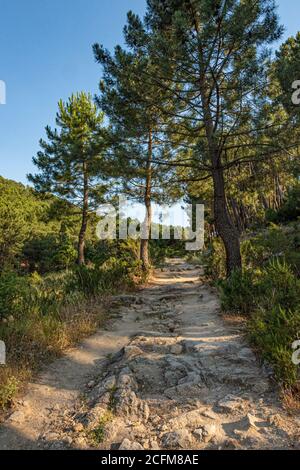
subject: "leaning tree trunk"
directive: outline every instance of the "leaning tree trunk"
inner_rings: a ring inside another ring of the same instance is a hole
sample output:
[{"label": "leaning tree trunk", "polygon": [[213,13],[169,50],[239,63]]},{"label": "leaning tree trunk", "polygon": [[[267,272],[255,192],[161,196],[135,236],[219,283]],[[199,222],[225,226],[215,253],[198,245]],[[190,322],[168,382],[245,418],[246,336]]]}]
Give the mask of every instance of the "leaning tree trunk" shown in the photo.
[{"label": "leaning tree trunk", "polygon": [[225,188],[223,170],[219,168],[213,171],[214,197],[214,214],[215,222],[218,233],[223,241],[226,253],[226,262],[227,276],[229,277],[235,269],[241,269],[242,265],[239,235],[237,230],[231,220],[226,203]]},{"label": "leaning tree trunk", "polygon": [[88,208],[89,210],[88,199],[89,195],[88,186],[87,165],[84,161],[83,166],[84,179],[83,196],[82,219],[79,235],[78,248],[78,252],[77,265],[85,265],[85,239],[88,222]]},{"label": "leaning tree trunk", "polygon": [[148,149],[148,153],[146,171],[146,180],[144,200],[145,207],[146,211],[143,231],[146,238],[141,238],[140,251],[140,259],[142,263],[142,267],[144,271],[148,271],[150,266],[149,245],[149,241],[151,228],[152,218],[151,196],[152,182],[152,131],[150,128],[149,132]]}]

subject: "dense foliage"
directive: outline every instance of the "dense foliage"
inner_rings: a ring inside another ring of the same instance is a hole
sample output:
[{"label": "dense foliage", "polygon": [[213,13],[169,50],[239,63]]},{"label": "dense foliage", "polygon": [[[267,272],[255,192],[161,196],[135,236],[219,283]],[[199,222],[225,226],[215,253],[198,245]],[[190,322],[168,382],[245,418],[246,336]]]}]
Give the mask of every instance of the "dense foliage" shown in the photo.
[{"label": "dense foliage", "polygon": [[[293,350],[292,346],[293,342],[300,338],[300,283],[299,222],[295,222],[286,226],[272,226],[255,235],[249,236],[242,241],[242,249],[244,268],[243,272],[236,270],[228,279],[224,279],[225,269],[225,261],[220,242],[214,241],[206,257],[206,272],[209,277],[215,279],[220,290],[223,310],[228,313],[246,316],[250,341],[257,349],[263,358],[273,366],[276,377],[282,384],[298,391],[299,369],[292,361]],[[223,280],[219,279],[223,276]]]}]

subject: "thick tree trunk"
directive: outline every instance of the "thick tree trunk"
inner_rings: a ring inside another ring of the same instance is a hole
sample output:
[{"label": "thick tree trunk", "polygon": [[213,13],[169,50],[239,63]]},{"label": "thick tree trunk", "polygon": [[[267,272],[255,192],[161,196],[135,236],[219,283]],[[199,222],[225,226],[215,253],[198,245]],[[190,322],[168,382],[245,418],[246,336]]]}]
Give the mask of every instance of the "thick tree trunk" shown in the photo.
[{"label": "thick tree trunk", "polygon": [[144,201],[146,211],[144,225],[144,234],[147,238],[141,239],[140,250],[140,259],[142,263],[142,267],[144,271],[148,270],[150,266],[149,245],[149,241],[151,228],[152,218],[151,196],[152,182],[152,151],[153,147],[152,140],[152,131],[150,128],[149,132],[148,149],[148,154],[146,170],[146,179]]},{"label": "thick tree trunk", "polygon": [[231,198],[228,198],[228,202],[231,209],[231,214],[234,220],[236,229],[237,229],[239,234],[241,234],[244,228],[244,223],[242,219],[241,213],[241,209],[238,205],[236,201],[233,197],[229,197]]},{"label": "thick tree trunk", "polygon": [[226,257],[227,277],[236,269],[241,269],[242,265],[239,236],[238,232],[231,221],[226,202],[225,189],[223,170],[221,169],[215,169],[213,172],[214,194],[214,213],[216,228],[224,244],[226,253]]},{"label": "thick tree trunk", "polygon": [[83,196],[82,219],[81,226],[79,234],[78,248],[78,252],[77,265],[85,265],[85,238],[88,222],[88,208],[89,210],[88,199],[89,195],[88,186],[87,165],[85,161],[83,164],[84,181]]},{"label": "thick tree trunk", "polygon": [[[209,84],[211,78],[206,76],[207,66],[201,41],[199,41],[198,52],[199,50],[199,85],[203,111],[203,116],[206,136],[211,164],[214,190],[214,216],[216,229],[224,244],[226,253],[226,257],[227,277],[236,269],[240,269],[242,265],[240,247],[239,234],[232,221],[228,210],[225,191],[224,175],[223,173],[220,149],[216,137],[221,116],[220,99],[220,90],[218,86],[215,87],[218,95],[218,101],[216,109],[212,111],[211,104],[211,90]],[[194,13],[195,30],[197,34],[200,38],[200,30],[199,17]]]}]

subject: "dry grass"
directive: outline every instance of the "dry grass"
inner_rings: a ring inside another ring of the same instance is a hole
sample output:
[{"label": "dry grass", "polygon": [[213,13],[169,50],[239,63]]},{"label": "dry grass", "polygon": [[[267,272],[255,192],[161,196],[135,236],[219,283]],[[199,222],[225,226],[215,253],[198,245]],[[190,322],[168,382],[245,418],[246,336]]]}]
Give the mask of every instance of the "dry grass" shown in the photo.
[{"label": "dry grass", "polygon": [[281,395],[284,408],[289,412],[300,414],[300,382],[291,389],[282,391]]},{"label": "dry grass", "polygon": [[103,325],[107,317],[105,313],[105,304],[103,299],[95,299],[88,301],[82,301],[76,305],[65,306],[61,310],[58,318],[48,317],[29,318],[15,321],[15,322],[2,328],[1,334],[6,344],[8,362],[6,366],[0,366],[0,410],[4,411],[13,404],[15,398],[32,376],[41,366],[62,355],[65,350],[75,345],[84,338],[92,334]]}]

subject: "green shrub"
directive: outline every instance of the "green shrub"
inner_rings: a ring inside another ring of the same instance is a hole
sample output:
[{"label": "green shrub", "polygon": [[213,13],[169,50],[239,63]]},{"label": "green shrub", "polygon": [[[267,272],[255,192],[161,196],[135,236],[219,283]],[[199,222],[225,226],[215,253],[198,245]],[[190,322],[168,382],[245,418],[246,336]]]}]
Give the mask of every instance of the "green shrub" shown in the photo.
[{"label": "green shrub", "polygon": [[102,443],[105,439],[106,435],[106,428],[109,423],[113,421],[114,417],[112,413],[113,412],[108,411],[102,415],[99,420],[98,424],[90,433],[90,437],[92,441],[93,444],[97,446],[98,445]]},{"label": "green shrub", "polygon": [[57,315],[61,306],[64,304],[69,303],[69,296],[67,296],[67,291],[71,276],[70,272],[66,271],[65,272],[49,274],[49,275],[41,277],[37,273],[33,273],[30,278],[31,289],[30,292],[30,307],[31,313],[40,316]]},{"label": "green shrub", "polygon": [[271,210],[267,211],[266,217],[269,221],[277,223],[286,223],[295,220],[300,217],[300,184],[297,185],[290,189],[283,205],[278,211]]},{"label": "green shrub", "polygon": [[86,259],[88,263],[95,265],[101,266],[111,258],[115,258],[121,261],[126,261],[129,263],[139,258],[139,244],[138,240],[130,239],[126,240],[100,240],[92,242],[87,242],[86,247]]},{"label": "green shrub", "polygon": [[248,326],[250,340],[262,357],[272,365],[277,380],[286,387],[292,388],[298,386],[299,376],[299,368],[292,363],[292,345],[294,341],[300,338],[300,251],[299,223],[295,223],[285,227],[273,225],[256,236],[249,237],[241,242],[241,247],[244,271],[235,271],[229,279],[224,280],[225,270],[225,254],[219,240],[215,240],[205,256],[207,265],[206,272],[213,280],[219,279],[218,283],[221,293],[222,309],[227,312],[244,314],[248,316]]},{"label": "green shrub", "polygon": [[255,303],[256,290],[257,288],[253,282],[253,277],[250,272],[246,271],[244,273],[236,269],[228,279],[219,282],[219,286],[221,291],[221,303],[223,311],[239,314],[244,314],[249,315],[253,310]]},{"label": "green shrub", "polygon": [[203,260],[205,269],[205,275],[214,281],[221,279],[226,277],[226,262],[225,249],[223,243],[220,238],[215,238],[211,243],[208,249],[204,252],[203,256]]},{"label": "green shrub", "polygon": [[42,274],[68,269],[76,261],[77,253],[72,240],[63,234],[47,234],[33,237],[24,244],[22,255],[23,261],[29,268],[30,272],[36,271]]},{"label": "green shrub", "polygon": [[83,293],[85,297],[95,297],[106,292],[112,293],[117,290],[123,288],[128,288],[133,287],[134,283],[133,278],[141,274],[139,262],[135,261],[130,262],[114,258],[110,258],[101,266],[76,266],[73,270],[73,275],[68,288],[69,292],[78,290]]},{"label": "green shrub", "polygon": [[285,309],[294,309],[300,302],[300,282],[294,274],[290,266],[285,261],[275,260],[268,264],[262,272],[259,284],[258,297],[256,301],[259,306],[270,309],[274,306],[280,306]]},{"label": "green shrub", "polygon": [[30,288],[27,279],[19,276],[15,273],[11,271],[5,271],[0,274],[0,318],[6,318],[11,316],[20,315],[27,308],[28,302],[28,297],[30,292]]},{"label": "green shrub", "polygon": [[100,293],[103,273],[99,267],[85,266],[75,266],[73,270],[74,275],[69,286],[69,290],[72,291],[77,289],[81,292],[87,297],[95,297]]},{"label": "green shrub", "polygon": [[249,239],[242,241],[241,247],[243,262],[244,266],[248,268],[261,268],[269,261],[276,258],[284,258],[285,253],[288,253],[292,246],[292,242],[282,228],[275,225],[272,225],[269,229],[264,231],[258,235]]},{"label": "green shrub", "polygon": [[284,386],[291,386],[295,385],[299,377],[299,369],[292,363],[292,344],[300,334],[300,308],[293,310],[287,310],[277,305],[270,309],[260,309],[254,314],[249,323],[249,331],[250,339],[255,347],[259,350],[263,358],[269,362],[273,366],[276,377]]},{"label": "green shrub", "polygon": [[16,393],[18,392],[19,382],[14,376],[7,378],[7,379],[0,387],[0,408],[4,411],[7,406],[11,403]]}]

